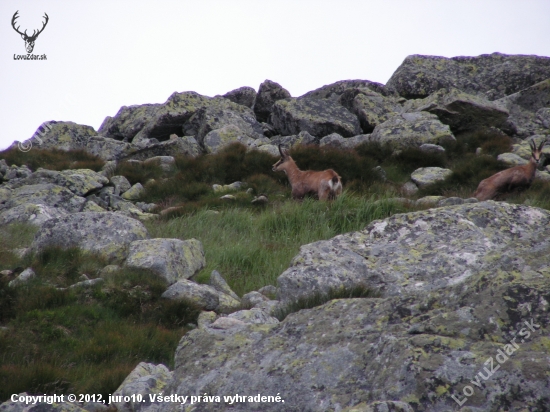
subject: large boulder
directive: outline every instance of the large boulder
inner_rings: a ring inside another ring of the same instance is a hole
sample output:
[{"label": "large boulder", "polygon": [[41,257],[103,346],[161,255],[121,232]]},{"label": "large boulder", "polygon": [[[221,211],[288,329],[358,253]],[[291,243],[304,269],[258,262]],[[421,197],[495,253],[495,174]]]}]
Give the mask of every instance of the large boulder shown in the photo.
[{"label": "large boulder", "polygon": [[362,129],[364,133],[371,133],[377,125],[386,121],[392,116],[396,114],[401,113],[403,109],[399,99],[395,97],[386,97],[381,94],[367,88],[355,88],[348,89],[342,93],[338,100],[343,106],[358,117]]},{"label": "large boulder", "polygon": [[270,80],[265,80],[260,86],[254,102],[253,109],[257,119],[260,122],[268,122],[271,114],[274,103],[279,100],[291,97],[290,93],[279,84]]},{"label": "large boulder", "polygon": [[128,152],[132,152],[132,147],[129,143],[111,138],[100,136],[93,136],[87,141],[85,149],[87,152],[98,157],[103,160],[107,161],[120,159],[126,156]]},{"label": "large boulder", "polygon": [[[504,203],[483,202],[453,207],[396,215],[385,220],[373,222],[362,231],[339,236],[327,241],[322,241],[301,247],[299,255],[294,258],[291,266],[278,279],[278,295],[280,300],[292,301],[318,292],[325,293],[331,288],[363,284],[382,291],[387,296],[431,291],[462,283],[474,274],[487,271],[508,270],[512,256],[518,256],[529,247],[528,239],[543,239],[550,227],[545,227],[550,220],[550,213],[538,209]],[[541,240],[541,247],[550,246],[550,240]],[[519,270],[527,270],[523,259]],[[539,262],[536,267],[549,263]]]},{"label": "large boulder", "polygon": [[40,204],[25,203],[0,212],[0,226],[18,222],[21,223],[28,223],[37,226],[41,226],[46,221],[53,218],[62,217],[66,216],[68,213],[65,209],[57,207],[51,207],[46,205]]},{"label": "large boulder", "polygon": [[245,106],[249,108],[253,108],[257,93],[252,87],[245,86],[240,88],[233,90],[221,96],[235,103]]},{"label": "large boulder", "polygon": [[[279,295],[287,301],[321,291],[321,283],[337,288],[355,277],[359,283],[382,290],[382,298],[333,300],[320,307],[291,314],[281,323],[272,325],[235,322],[195,329],[184,336],[178,345],[172,377],[163,393],[220,395],[219,401],[194,403],[193,411],[215,411],[231,407],[237,411],[301,411],[354,410],[362,404],[391,399],[397,401],[402,410],[429,411],[459,410],[458,402],[472,410],[521,410],[526,405],[545,405],[549,403],[550,366],[548,362],[547,337],[550,333],[548,305],[550,284],[550,212],[534,208],[491,201],[398,215],[373,223],[365,230],[340,236],[304,247],[289,270],[301,274],[292,287],[279,277]],[[179,410],[175,403],[156,403],[151,411],[165,412]],[[252,398],[257,394],[276,397],[271,401]],[[243,398],[223,398],[228,394],[247,395]]]},{"label": "large boulder", "polygon": [[85,196],[92,192],[100,189],[110,181],[103,175],[88,169],[71,169],[60,171],[54,171],[40,168],[28,177],[17,181],[12,187],[15,188],[28,185],[49,184],[53,184],[67,189],[77,196]]},{"label": "large boulder", "polygon": [[495,100],[514,93],[550,78],[550,57],[544,57],[532,55],[507,55],[499,53],[494,53],[471,57],[464,56],[449,58],[434,56],[414,55],[408,56],[387,82],[386,87],[407,98],[424,98],[440,89],[453,87],[470,94],[483,95],[490,100]]},{"label": "large boulder", "polygon": [[130,150],[127,151],[124,156],[124,160],[144,160],[158,156],[174,156],[183,155],[191,157],[195,157],[203,153],[203,151],[194,136],[186,136],[180,137],[174,134],[172,134],[169,140],[156,143],[151,143],[144,147],[136,147],[132,145]]},{"label": "large boulder", "polygon": [[291,98],[277,101],[273,106],[272,121],[273,125],[278,132],[283,135],[294,135],[304,131],[318,137],[323,137],[332,133],[337,133],[345,137],[351,137],[362,133],[357,117],[343,107],[336,101],[328,99],[296,99]]},{"label": "large boulder", "polygon": [[44,223],[36,234],[31,246],[31,251],[38,252],[48,247],[60,247],[64,249],[74,247],[96,254],[112,262],[120,262],[126,259],[129,247],[132,242],[149,238],[148,232],[141,222],[118,213],[106,212],[81,212],[62,217],[50,219]]},{"label": "large boulder", "polygon": [[35,147],[42,149],[53,149],[70,150],[85,149],[89,139],[97,135],[97,133],[91,126],[83,125],[68,121],[46,121],[47,126],[40,135],[41,142]]},{"label": "large boulder", "polygon": [[423,167],[415,170],[411,175],[411,180],[420,188],[433,184],[439,181],[443,181],[453,173],[452,170],[438,167]]},{"label": "large boulder", "polygon": [[155,114],[162,104],[142,104],[144,105],[122,106],[114,117],[107,116],[97,131],[99,135],[111,138],[117,140],[122,140],[126,142],[131,142],[137,133],[143,129]]},{"label": "large boulder", "polygon": [[395,149],[402,149],[408,147],[419,147],[425,143],[438,145],[446,141],[454,141],[455,139],[448,125],[441,123],[436,115],[426,112],[415,112],[413,113],[405,113],[392,116],[386,121],[376,126],[373,132],[370,136],[371,141],[388,144]]},{"label": "large boulder", "polygon": [[442,123],[449,125],[451,129],[454,133],[463,131],[487,128],[491,127],[506,128],[509,112],[504,108],[495,102],[491,102],[484,97],[469,94],[454,88],[450,89],[441,89],[423,99],[411,100],[407,101],[404,105],[403,110],[408,112],[417,111],[425,111],[436,115]]},{"label": "large boulder", "polygon": [[359,88],[364,89],[368,89],[385,96],[393,93],[387,90],[383,84],[366,80],[343,80],[327,85],[326,85],[312,91],[308,92],[298,98],[327,99],[332,99],[336,100],[346,91],[350,89],[355,89]]},{"label": "large boulder", "polygon": [[10,209],[24,204],[45,205],[50,207],[63,209],[70,213],[80,212],[86,200],[84,197],[77,196],[67,188],[50,183],[40,183],[38,184],[24,185],[11,191],[9,199],[2,205],[0,205],[0,210]]},{"label": "large boulder", "polygon": [[159,238],[155,239],[140,240],[132,242],[129,247],[128,257],[125,264],[127,267],[144,268],[152,271],[166,280],[169,285],[174,283],[181,279],[187,279],[193,276],[206,265],[202,243],[195,239],[184,240]]},{"label": "large boulder", "polygon": [[532,135],[541,134],[550,134],[550,74],[548,79],[518,92],[495,101],[500,107],[510,112],[509,121],[511,130],[516,134],[524,138]]}]

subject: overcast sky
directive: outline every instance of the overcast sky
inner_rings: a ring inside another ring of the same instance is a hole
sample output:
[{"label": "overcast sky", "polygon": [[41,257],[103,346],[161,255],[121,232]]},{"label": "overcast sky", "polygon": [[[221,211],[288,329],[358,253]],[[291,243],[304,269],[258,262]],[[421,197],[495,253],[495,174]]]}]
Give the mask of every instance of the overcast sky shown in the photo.
[{"label": "overcast sky", "polygon": [[[114,116],[122,105],[162,103],[174,92],[194,91],[210,97],[243,86],[257,87],[266,79],[277,81],[295,97],[338,80],[363,79],[385,83],[407,55],[472,56],[494,52],[550,56],[550,0],[335,0],[199,0],[109,0],[92,1],[28,0],[22,1],[0,0],[0,125],[0,149],[8,147],[14,140],[23,141],[30,138],[41,123],[48,120],[71,121],[92,126],[97,130],[106,116]],[[19,11],[18,25],[29,34],[42,27],[44,13],[48,14],[49,22],[36,41],[33,54],[47,56],[47,60],[37,61],[14,60],[14,55],[26,55],[25,43],[10,25],[15,11]]]}]

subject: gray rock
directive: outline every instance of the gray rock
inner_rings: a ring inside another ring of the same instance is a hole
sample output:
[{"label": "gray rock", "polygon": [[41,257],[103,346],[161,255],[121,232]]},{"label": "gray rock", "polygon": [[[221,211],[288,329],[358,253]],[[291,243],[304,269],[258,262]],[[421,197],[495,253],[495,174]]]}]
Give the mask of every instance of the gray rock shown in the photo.
[{"label": "gray rock", "polygon": [[524,165],[530,162],[528,162],[528,161],[516,154],[512,153],[503,153],[497,156],[497,160],[501,161],[511,166]]},{"label": "gray rock", "polygon": [[338,101],[346,108],[357,116],[360,122],[361,127],[364,133],[371,133],[377,125],[386,121],[392,116],[396,114],[401,113],[403,109],[398,98],[394,97],[386,97],[367,88],[347,89],[340,97]]},{"label": "gray rock", "polygon": [[258,308],[251,308],[253,309],[239,311],[229,314],[227,317],[240,320],[245,323],[258,324],[275,324],[280,323],[278,319],[272,316],[270,316],[262,310]]},{"label": "gray rock", "polygon": [[445,196],[426,196],[416,200],[414,203],[417,207],[427,207],[429,208],[437,206],[439,202],[445,200]]},{"label": "gray rock", "polygon": [[445,150],[442,146],[431,144],[423,144],[418,148],[422,151],[426,153],[435,153],[435,154],[439,153],[443,153],[446,151]]},{"label": "gray rock", "polygon": [[63,209],[40,204],[25,203],[0,212],[0,225],[5,225],[17,222],[28,223],[37,226],[41,226],[46,221],[53,218],[66,216],[69,213]]},{"label": "gray rock", "polygon": [[159,104],[142,104],[144,105],[123,106],[114,117],[107,116],[98,130],[98,134],[117,140],[123,140],[127,142],[131,142],[137,133],[143,129],[154,115],[161,105]]},{"label": "gray rock", "polygon": [[145,190],[141,183],[136,183],[129,189],[123,193],[121,197],[126,200],[138,200],[141,196]]},{"label": "gray rock", "polygon": [[355,89],[359,88],[364,89],[368,89],[385,96],[393,93],[387,90],[383,84],[366,80],[342,80],[319,88],[309,92],[308,92],[298,98],[321,99],[329,99],[336,100],[345,92],[350,89]]},{"label": "gray rock", "polygon": [[73,122],[68,122],[48,121],[48,127],[41,136],[42,143],[40,143],[38,147],[42,149],[49,149],[53,148],[63,150],[67,150],[86,149],[87,142],[92,137],[97,136],[97,132],[90,126],[77,124]]},{"label": "gray rock", "polygon": [[257,306],[257,305],[266,301],[270,299],[269,298],[259,292],[255,291],[252,291],[242,296],[242,303],[244,307],[252,308]]},{"label": "gray rock", "polygon": [[[162,393],[167,383],[171,379],[172,374],[166,366],[162,364],[155,365],[150,363],[140,362],[136,367],[126,378],[118,388],[112,395],[113,399],[117,399],[114,404],[119,412],[137,412],[145,409],[151,405],[149,395],[155,395]],[[117,401],[122,397],[130,398],[129,402],[121,401]],[[143,400],[141,403],[136,399],[137,395],[141,395]]]},{"label": "gray rock", "polygon": [[88,169],[72,169],[60,171],[56,171],[39,168],[38,170],[27,177],[19,180],[10,186],[13,188],[29,185],[48,184],[53,184],[68,189],[77,196],[86,196],[91,192],[96,191],[109,183],[109,180],[103,175]]},{"label": "gray rock", "polygon": [[202,311],[199,315],[197,322],[198,329],[199,328],[204,328],[208,327],[216,320],[218,316],[215,312],[211,311]]},{"label": "gray rock", "polygon": [[275,286],[271,285],[266,285],[258,290],[258,292],[269,298],[276,296],[277,290]]},{"label": "gray rock", "polygon": [[241,306],[241,302],[222,292],[220,292],[210,286],[202,284],[198,284],[188,280],[184,279],[178,281],[169,287],[162,295],[163,298],[174,300],[186,300],[195,304],[204,310],[211,311],[218,313],[229,313],[239,309]]},{"label": "gray rock", "polygon": [[118,262],[122,261],[126,258],[130,243],[136,240],[148,239],[149,235],[143,224],[136,220],[117,213],[106,212],[101,213],[84,212],[86,213],[76,213],[62,217],[50,219],[44,223],[36,234],[31,246],[31,251],[38,252],[47,247],[55,246],[63,248],[78,247],[86,251],[97,254],[111,261]]},{"label": "gray rock", "polygon": [[170,285],[182,279],[187,279],[193,276],[206,265],[203,248],[201,242],[195,239],[182,240],[178,239],[169,239],[161,238],[157,239],[138,240],[130,243],[128,255],[125,265],[131,267],[149,269],[167,281]]},{"label": "gray rock", "polygon": [[448,206],[459,205],[464,204],[464,199],[457,197],[451,197],[444,199],[440,200],[437,204],[438,207]]},{"label": "gray rock", "polygon": [[254,102],[253,109],[258,121],[263,122],[268,122],[271,114],[274,103],[279,100],[291,97],[290,93],[279,84],[270,80],[265,80],[260,86]]},{"label": "gray rock", "polygon": [[495,100],[522,90],[546,79],[550,78],[550,58],[531,55],[507,55],[499,53],[495,53],[471,57],[464,56],[449,58],[434,56],[413,55],[408,56],[387,82],[386,88],[395,91],[405,98],[424,98],[440,89],[453,87],[470,94],[483,95],[490,100]]},{"label": "gray rock", "polygon": [[414,182],[410,181],[408,182],[406,182],[401,188],[401,190],[405,196],[411,196],[418,192],[418,187]]},{"label": "gray rock", "polygon": [[510,112],[509,120],[509,127],[510,131],[524,138],[532,135],[541,134],[550,134],[550,124],[548,121],[548,114],[544,117],[550,108],[550,74],[549,78],[536,84],[500,99],[494,102]]},{"label": "gray rock", "polygon": [[230,124],[209,132],[203,139],[203,146],[207,154],[208,153],[215,153],[226,146],[232,143],[238,142],[248,147],[251,147],[255,145],[256,140],[249,136],[236,126]]},{"label": "gray rock", "polygon": [[98,278],[94,279],[91,279],[82,281],[69,286],[68,289],[90,288],[96,285],[100,284],[104,282],[104,278]]},{"label": "gray rock", "polygon": [[32,279],[36,277],[36,275],[32,268],[27,268],[22,272],[14,279],[8,283],[9,288],[10,287],[15,287],[22,284],[26,283]]},{"label": "gray rock", "polygon": [[326,136],[322,138],[321,139],[319,143],[320,146],[327,146],[337,148],[344,148],[347,146],[346,143],[346,139],[337,133],[333,133],[331,134]]},{"label": "gray rock", "polygon": [[424,99],[414,100],[410,100],[404,104],[403,110],[408,112],[417,111],[425,111],[436,115],[442,123],[449,125],[453,132],[459,132],[486,128],[491,127],[504,128],[508,119],[509,112],[501,105],[491,102],[484,97],[469,94],[454,88],[448,89],[440,89]]},{"label": "gray rock", "polygon": [[[290,148],[297,144],[308,145],[319,145],[320,139],[312,135],[306,131],[302,131],[297,135],[279,136],[281,135],[274,136],[270,141],[272,145],[276,146],[281,145],[286,148]],[[280,153],[277,153],[277,156],[280,156]]]},{"label": "gray rock", "polygon": [[131,185],[127,178],[124,176],[113,176],[109,179],[110,183],[114,185],[114,194],[118,196],[119,196],[130,189]]},{"label": "gray rock", "polygon": [[302,131],[306,131],[312,135],[319,137],[323,137],[335,132],[345,137],[351,137],[362,133],[357,117],[351,113],[335,101],[326,99],[289,99],[279,100],[273,105],[272,122],[276,130],[285,135],[290,135],[297,134]]},{"label": "gray rock", "polygon": [[257,93],[256,94],[256,90],[251,87],[246,86],[231,91],[221,96],[235,103],[245,106],[249,108],[253,108]]},{"label": "gray rock", "polygon": [[411,179],[419,188],[444,180],[452,174],[452,170],[436,167],[423,167],[415,170],[411,175]]},{"label": "gray rock", "polygon": [[86,201],[83,197],[77,196],[69,190],[63,187],[49,183],[45,184],[38,184],[21,186],[13,190],[9,199],[4,204],[4,209],[7,209],[26,204],[44,205],[54,208],[59,208],[71,213],[80,211]]},{"label": "gray rock", "polygon": [[240,301],[240,299],[236,293],[232,290],[225,280],[217,270],[213,270],[210,276],[209,285],[218,291],[226,294],[230,296],[236,300]]},{"label": "gray rock", "polygon": [[370,136],[371,141],[378,142],[382,144],[388,144],[394,149],[402,149],[408,147],[418,147],[426,143],[435,144],[440,144],[446,141],[452,141],[456,140],[451,131],[448,125],[445,125],[438,120],[437,116],[427,112],[417,112],[415,113],[405,113],[393,116],[387,121],[376,126],[373,132]]},{"label": "gray rock", "polygon": [[33,172],[25,165],[24,165],[20,167],[13,165],[11,166],[6,168],[6,169],[3,175],[3,180],[6,181],[12,181],[18,179],[26,178],[30,176]]},{"label": "gray rock", "polygon": [[155,156],[144,160],[143,164],[147,165],[148,164],[158,164],[164,172],[168,172],[174,169],[175,165],[175,158],[172,156]]},{"label": "gray rock", "polygon": [[127,153],[132,151],[132,146],[128,143],[107,137],[99,136],[93,136],[88,139],[84,148],[87,152],[98,157],[103,160],[107,161],[111,161],[123,158],[127,155]]},{"label": "gray rock", "polygon": [[194,136],[186,136],[180,137],[172,133],[169,140],[168,140],[157,143],[149,143],[142,147],[138,146],[132,145],[130,150],[124,156],[125,159],[145,160],[155,156],[174,156],[183,155],[191,157],[196,157],[203,153],[203,149],[199,145]]}]

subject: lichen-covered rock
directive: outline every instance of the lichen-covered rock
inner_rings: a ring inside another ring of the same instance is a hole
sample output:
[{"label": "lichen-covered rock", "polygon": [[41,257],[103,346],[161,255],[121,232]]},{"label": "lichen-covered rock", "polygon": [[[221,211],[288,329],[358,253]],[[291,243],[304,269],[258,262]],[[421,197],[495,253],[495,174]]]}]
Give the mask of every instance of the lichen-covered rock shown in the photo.
[{"label": "lichen-covered rock", "polygon": [[[282,322],[274,325],[241,323],[221,328],[206,327],[188,332],[178,344],[173,375],[163,393],[255,394],[280,395],[284,402],[261,403],[241,402],[231,405],[235,411],[304,411],[351,410],[368,405],[376,410],[400,410],[426,412],[458,410],[457,400],[463,402],[463,410],[521,410],[527,405],[546,405],[550,400],[550,365],[548,361],[550,274],[550,213],[539,209],[493,202],[481,202],[399,215],[374,222],[365,230],[307,246],[295,260],[293,268],[309,266],[299,286],[304,291],[314,289],[317,282],[331,272],[336,286],[352,273],[363,274],[362,281],[372,286],[383,286],[383,298],[333,300],[320,307],[291,314]],[[195,403],[194,411],[217,411],[229,407],[221,398],[220,403]],[[158,412],[176,411],[179,405],[165,403],[154,405]],[[291,296],[291,290],[284,288],[280,295]],[[393,403],[380,401],[372,403],[373,399],[393,399]]]},{"label": "lichen-covered rock", "polygon": [[395,401],[378,401],[370,404],[362,403],[342,410],[342,412],[414,412],[414,410],[409,404],[405,402]]},{"label": "lichen-covered rock", "polygon": [[[116,400],[114,404],[119,412],[137,412],[148,407],[151,404],[149,395],[157,395],[162,392],[167,383],[173,375],[166,366],[162,364],[157,365],[144,362],[140,362],[133,371],[129,374],[118,388],[111,396]],[[137,400],[137,395],[141,395],[142,401]],[[128,402],[118,400],[125,398],[130,400]]]},{"label": "lichen-covered rock", "polygon": [[241,300],[238,296],[230,287],[225,280],[217,270],[213,270],[210,277],[209,281],[209,285],[220,292],[224,293],[230,296],[236,300]]},{"label": "lichen-covered rock", "polygon": [[101,136],[91,136],[88,140],[84,149],[89,153],[96,156],[105,161],[110,161],[120,159],[126,156],[130,152],[132,152],[132,144],[114,139]]},{"label": "lichen-covered rock", "polygon": [[279,100],[291,97],[290,93],[279,84],[270,80],[265,80],[260,86],[254,102],[253,109],[257,119],[260,122],[268,122],[271,114],[274,103]]},{"label": "lichen-covered rock", "polygon": [[77,196],[85,196],[91,192],[100,189],[110,181],[101,174],[89,169],[71,169],[60,171],[56,171],[39,168],[38,170],[27,177],[19,180],[11,186],[15,188],[27,185],[48,184],[52,184],[63,187],[69,190]]},{"label": "lichen-covered rock", "polygon": [[89,410],[82,407],[76,403],[68,402],[65,396],[63,402],[54,402],[49,403],[45,402],[36,402],[34,403],[29,399],[25,397],[30,396],[34,396],[25,392],[18,394],[13,394],[15,402],[10,399],[0,405],[0,411],[3,412],[89,412]]},{"label": "lichen-covered rock", "polygon": [[395,97],[386,97],[381,94],[366,88],[355,88],[346,90],[339,98],[339,102],[351,112],[355,114],[358,118],[362,129],[364,133],[371,133],[377,125],[386,121],[392,116],[402,112],[403,108],[399,100]]},{"label": "lichen-covered rock", "polygon": [[55,121],[47,121],[48,127],[43,134],[39,138],[43,141],[36,147],[42,149],[50,149],[52,148],[64,150],[68,150],[85,149],[89,139],[99,134],[90,126],[77,124],[73,122]]},{"label": "lichen-covered rock", "polygon": [[415,170],[411,175],[411,179],[419,188],[444,180],[452,174],[452,170],[438,167],[423,167]]},{"label": "lichen-covered rock", "polygon": [[114,194],[118,196],[119,196],[131,188],[131,186],[132,186],[128,180],[125,176],[121,176],[117,175],[116,176],[112,176],[109,180],[112,185],[114,185],[115,191],[114,189]]},{"label": "lichen-covered rock", "polygon": [[194,275],[205,266],[205,260],[203,247],[201,242],[195,239],[184,240],[159,238],[160,239],[151,239],[134,241],[129,246],[128,257],[125,264],[128,267],[144,268],[152,271],[167,281],[170,285],[181,279],[188,279]]},{"label": "lichen-covered rock", "polygon": [[39,204],[25,203],[0,212],[0,225],[5,225],[17,222],[24,223],[28,223],[36,226],[40,226],[46,221],[53,218],[66,216],[68,213],[65,209]]},{"label": "lichen-covered rock", "polygon": [[63,187],[49,183],[35,184],[22,186],[13,190],[10,197],[4,204],[4,209],[7,209],[26,204],[44,205],[56,208],[60,208],[72,213],[80,211],[86,201],[83,197],[77,196],[69,190]]},{"label": "lichen-covered rock", "polygon": [[509,111],[510,115],[508,120],[511,130],[520,137],[526,137],[538,134],[550,134],[550,121],[544,121],[544,113],[549,113],[550,109],[550,73],[548,79],[500,99],[494,102],[504,109]]},{"label": "lichen-covered rock", "polygon": [[456,140],[451,131],[448,125],[441,123],[436,115],[426,112],[417,112],[413,113],[405,113],[392,116],[387,121],[376,126],[373,132],[370,136],[371,141],[378,142],[382,144],[388,144],[395,149],[400,149],[408,147],[418,147],[426,143],[435,144],[440,144],[446,141],[452,141]]},{"label": "lichen-covered rock", "polygon": [[253,309],[239,311],[229,314],[228,317],[240,320],[246,323],[259,324],[275,324],[280,323],[278,319],[272,316],[270,316],[264,311],[258,308],[251,308]]},{"label": "lichen-covered rock", "polygon": [[283,135],[293,135],[305,131],[317,137],[323,137],[332,133],[337,133],[345,137],[351,137],[362,133],[357,117],[351,113],[337,102],[329,99],[289,99],[279,100],[273,105],[272,119],[273,127]]},{"label": "lichen-covered rock", "polygon": [[22,272],[14,279],[8,283],[9,288],[10,287],[15,287],[17,286],[25,283],[36,277],[36,275],[33,269],[31,268],[27,268]]},{"label": "lichen-covered rock", "polygon": [[135,184],[131,187],[131,188],[124,192],[121,197],[126,200],[138,200],[145,190],[143,186],[139,182]]},{"label": "lichen-covered rock", "polygon": [[[332,287],[350,286],[363,283],[373,288],[383,290],[386,296],[434,290],[461,283],[474,274],[482,270],[508,270],[511,258],[529,247],[526,239],[544,237],[546,221],[550,221],[550,214],[539,209],[494,202],[481,202],[393,216],[383,221],[374,221],[362,231],[338,236],[328,241],[322,241],[301,247],[300,254],[293,259],[292,266],[278,278],[278,297],[282,300],[293,300],[319,292],[326,292]],[[522,238],[522,242],[517,242],[517,236]],[[522,269],[525,263],[517,263]],[[543,240],[542,245],[550,242]],[[499,255],[506,249],[505,255]]]},{"label": "lichen-covered rock", "polygon": [[415,111],[425,111],[436,115],[441,122],[449,126],[454,133],[458,132],[486,128],[491,127],[504,128],[508,119],[509,111],[496,103],[491,102],[484,97],[469,94],[461,91],[455,88],[450,89],[440,89],[424,99],[412,100],[407,101],[403,106],[403,110],[408,112]]},{"label": "lichen-covered rock", "polygon": [[[275,146],[281,145],[286,148],[290,148],[295,145],[318,145],[321,140],[317,137],[312,135],[306,131],[302,131],[297,135],[293,135],[283,136],[279,135],[275,136],[270,139],[270,143]],[[276,156],[280,156],[279,151]]]},{"label": "lichen-covered rock", "polygon": [[195,157],[203,153],[203,151],[194,136],[186,136],[180,137],[176,135],[172,134],[170,139],[168,140],[157,143],[150,143],[143,147],[139,147],[132,145],[130,150],[125,154],[124,159],[127,160],[144,160],[156,156],[174,156],[183,155],[193,157]]},{"label": "lichen-covered rock", "polygon": [[358,89],[358,88],[371,90],[384,96],[393,94],[392,92],[387,90],[383,84],[366,80],[342,80],[319,88],[309,92],[299,97],[300,99],[304,98],[321,99],[329,99],[336,100],[349,89]]},{"label": "lichen-covered rock", "polygon": [[107,116],[98,130],[99,135],[126,142],[131,142],[137,133],[143,129],[155,114],[161,105],[159,104],[142,104],[144,105],[122,106],[114,117]]},{"label": "lichen-covered rock", "polygon": [[184,300],[192,302],[204,310],[210,311],[214,311],[218,313],[229,313],[239,309],[241,306],[241,302],[224,293],[217,290],[209,285],[199,284],[186,279],[182,279],[171,285],[162,295],[163,298],[174,300]]},{"label": "lichen-covered rock", "polygon": [[117,213],[107,212],[101,213],[85,212],[83,213],[74,213],[67,216],[50,219],[44,223],[36,234],[31,246],[31,251],[38,252],[45,248],[54,246],[63,248],[78,247],[86,251],[97,254],[113,262],[120,262],[126,259],[129,246],[133,241],[147,239],[149,235],[143,224],[136,220]]},{"label": "lichen-covered rock", "polygon": [[252,147],[255,143],[255,139],[249,136],[237,127],[237,126],[229,124],[218,129],[210,131],[204,138],[202,143],[206,153],[215,153],[224,147],[232,143],[238,142],[248,147]]},{"label": "lichen-covered rock", "polygon": [[524,165],[528,163],[528,161],[516,154],[512,153],[502,153],[497,156],[497,160],[498,160],[512,166]]},{"label": "lichen-covered rock", "polygon": [[249,108],[253,108],[257,93],[252,87],[245,86],[231,91],[221,96],[235,103],[245,106]]},{"label": "lichen-covered rock", "polygon": [[550,58],[531,55],[507,55],[499,53],[495,53],[471,57],[462,56],[450,58],[435,56],[412,55],[408,56],[387,82],[386,88],[395,91],[405,98],[424,98],[440,89],[453,87],[471,94],[482,94],[490,100],[495,100],[522,90],[546,79],[550,78]]}]

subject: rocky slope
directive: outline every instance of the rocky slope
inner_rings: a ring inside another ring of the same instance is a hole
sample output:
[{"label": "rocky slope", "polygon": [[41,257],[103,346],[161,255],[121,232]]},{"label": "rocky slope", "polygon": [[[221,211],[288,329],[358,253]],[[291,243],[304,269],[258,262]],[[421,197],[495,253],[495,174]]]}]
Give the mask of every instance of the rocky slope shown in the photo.
[{"label": "rocky slope", "polygon": [[[193,299],[204,311],[195,330],[183,337],[176,351],[176,368],[171,372],[163,365],[140,364],[116,392],[121,395],[142,394],[145,402],[121,401],[114,403],[120,411],[259,411],[450,411],[550,410],[550,213],[541,209],[493,202],[472,203],[458,198],[424,200],[443,207],[377,220],[363,230],[304,246],[276,285],[238,297],[215,271],[207,286],[189,280],[205,265],[203,247],[197,239],[151,239],[140,220],[154,219],[153,206],[137,202],[142,186],[112,173],[118,160],[156,161],[168,169],[177,154],[196,155],[215,152],[228,143],[238,141],[250,148],[278,155],[277,145],[314,144],[348,148],[369,140],[389,143],[396,150],[413,145],[428,151],[442,150],[439,144],[467,130],[497,129],[515,138],[514,152],[502,158],[521,163],[529,159],[528,137],[540,141],[550,134],[550,57],[493,55],[476,57],[445,58],[429,56],[408,56],[386,85],[363,80],[341,81],[293,98],[280,84],[266,80],[257,91],[247,86],[212,98],[192,92],[174,93],[165,103],[122,107],[116,115],[106,118],[99,130],[69,122],[48,122],[40,127],[40,139],[30,138],[36,147],[86,150],[108,161],[100,174],[86,169],[59,172],[0,162],[0,225],[26,221],[40,227],[30,250],[37,251],[49,246],[78,247],[99,253],[111,264],[150,269],[168,281],[165,299]],[[281,322],[275,317],[295,302],[357,285],[378,291],[381,297],[334,300],[319,307],[291,314]],[[412,174],[411,190],[438,179],[449,171],[426,167]],[[100,411],[105,405],[64,403],[55,405],[39,404],[29,409]],[[1,411],[21,411],[21,403],[7,402],[0,406]],[[155,397],[160,394],[189,396],[162,402]],[[32,275],[26,270],[12,285],[22,284]],[[541,179],[550,178],[545,172],[538,172]]]}]

